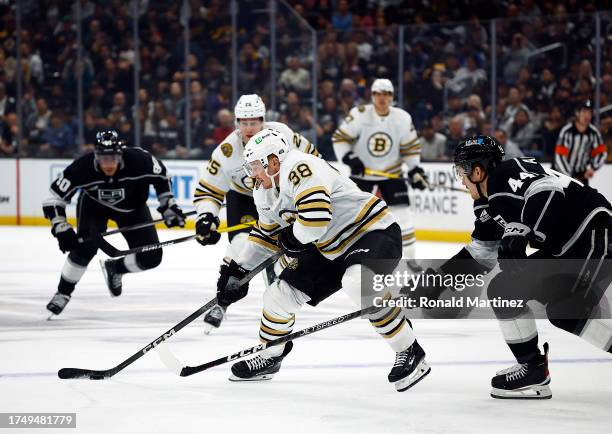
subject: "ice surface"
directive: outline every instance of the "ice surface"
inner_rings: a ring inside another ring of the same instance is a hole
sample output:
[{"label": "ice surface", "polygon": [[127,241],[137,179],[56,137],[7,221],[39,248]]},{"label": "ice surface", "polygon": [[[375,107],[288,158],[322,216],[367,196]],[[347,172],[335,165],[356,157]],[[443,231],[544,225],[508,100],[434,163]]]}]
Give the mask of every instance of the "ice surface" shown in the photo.
[{"label": "ice surface", "polygon": [[[53,430],[70,433],[274,433],[387,433],[572,432],[609,432],[612,420],[612,357],[575,337],[539,320],[540,339],[551,344],[552,401],[502,401],[489,398],[489,381],[494,372],[514,363],[494,320],[416,320],[414,326],[433,372],[407,393],[397,393],[385,379],[395,356],[365,320],[355,320],[298,340],[274,380],[262,383],[229,383],[229,364],[184,379],[166,370],[153,351],[108,381],[58,380],[56,371],[63,367],[106,369],[116,365],[213,297],[218,267],[225,248],[224,240],[216,246],[202,247],[194,241],[167,248],[160,268],[124,278],[124,295],[112,299],[105,287],[97,260],[93,261],[62,316],[47,322],[45,306],[55,291],[63,259],[47,227],[0,227],[0,412],[77,412],[77,429]],[[200,318],[171,339],[171,350],[188,364],[199,364],[256,344],[263,282],[257,277],[247,298],[231,308],[222,328],[205,337]],[[297,315],[296,330],[355,309],[340,292],[316,308],[307,307]],[[419,257],[444,258],[459,250],[458,244],[418,243]],[[162,231],[161,238],[180,236],[182,232]],[[0,430],[20,434],[41,430]]]}]

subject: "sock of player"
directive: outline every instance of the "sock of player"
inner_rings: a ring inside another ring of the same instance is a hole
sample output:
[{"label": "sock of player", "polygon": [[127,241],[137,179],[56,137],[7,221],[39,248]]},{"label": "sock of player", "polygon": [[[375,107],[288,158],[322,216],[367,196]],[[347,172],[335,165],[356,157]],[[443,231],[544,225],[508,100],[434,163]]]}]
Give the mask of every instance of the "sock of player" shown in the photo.
[{"label": "sock of player", "polygon": [[[263,310],[260,324],[259,337],[262,342],[268,342],[286,336],[292,332],[295,321],[295,312],[299,311],[302,305],[308,301],[310,298],[300,291],[293,288],[283,280],[277,280],[265,290],[263,300]],[[262,357],[268,358],[280,356],[284,349],[285,345],[273,346],[262,351]]]},{"label": "sock of player", "polygon": [[498,318],[501,331],[504,338],[510,349],[519,363],[525,363],[541,355],[538,345],[538,334],[535,319],[533,313],[529,307],[518,316],[511,318]]},{"label": "sock of player", "polygon": [[71,295],[77,283],[79,282],[86,270],[87,266],[77,264],[70,259],[70,257],[67,257],[61,272],[61,277],[58,286],[58,292],[65,295]]},{"label": "sock of player", "polygon": [[[401,307],[394,308],[383,308],[375,313],[367,316],[376,332],[381,335],[393,350],[396,353],[406,350],[415,340],[415,335]],[[342,290],[349,296],[356,306],[362,307],[361,280],[361,265],[352,265],[346,270],[342,280]]]},{"label": "sock of player", "polygon": [[416,258],[416,240],[415,229],[413,223],[412,214],[408,205],[399,205],[397,206],[390,206],[390,210],[395,217],[401,229],[402,241],[402,247],[403,245],[402,254],[403,258],[412,259]]},{"label": "sock of player", "polygon": [[145,268],[142,268],[138,263],[137,258],[137,254],[130,254],[119,260],[116,265],[116,269],[117,273],[121,274],[134,273],[145,271]]}]

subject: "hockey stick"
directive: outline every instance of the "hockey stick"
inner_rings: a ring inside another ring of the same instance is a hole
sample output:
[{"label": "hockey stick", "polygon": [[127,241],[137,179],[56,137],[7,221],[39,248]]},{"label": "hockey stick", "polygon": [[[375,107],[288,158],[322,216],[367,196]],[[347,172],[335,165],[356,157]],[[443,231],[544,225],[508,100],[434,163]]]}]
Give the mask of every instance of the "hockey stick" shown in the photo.
[{"label": "hockey stick", "polygon": [[[164,222],[165,219],[161,218],[159,219],[150,221],[116,229],[98,234],[102,237],[130,231],[147,227],[155,225],[155,224]],[[198,212],[194,210],[183,214],[185,218],[189,216],[194,215]],[[79,243],[85,243],[91,240],[87,238],[79,237],[78,240]]]},{"label": "hockey stick", "polygon": [[[174,239],[137,247],[125,250],[119,250],[103,238],[102,234],[96,232],[95,228],[93,226],[90,231],[90,235],[92,242],[106,254],[110,257],[121,257],[131,254],[155,250],[195,239],[199,235],[195,234]],[[219,228],[217,232],[222,233],[235,231],[248,228],[254,225],[255,221],[227,227]]]},{"label": "hockey stick", "polygon": [[158,347],[158,353],[162,361],[170,371],[174,372],[183,377],[189,376],[246,356],[252,355],[272,346],[276,346],[342,323],[373,312],[380,309],[380,307],[370,306],[370,307],[349,313],[306,328],[272,341],[248,348],[243,350],[200,365],[192,366],[185,365],[178,360],[164,345]]},{"label": "hockey stick", "polygon": [[[217,298],[215,297],[183,320],[151,342],[134,354],[113,368],[106,370],[95,370],[76,368],[63,368],[58,371],[58,375],[60,379],[84,379],[99,380],[109,378],[113,376],[143,356],[162,342],[167,340],[183,328],[214,306],[217,302]],[[243,278],[239,282],[240,286],[247,283],[260,272],[277,260],[282,253],[278,252],[258,265]]]},{"label": "hockey stick", "polygon": [[[410,182],[410,179],[401,176],[397,174],[393,174],[381,171],[365,168],[365,174],[368,175],[380,176],[385,177],[389,179],[401,179]],[[429,188],[434,188],[447,189],[453,191],[464,193],[469,193],[469,191],[465,189],[455,187],[451,187],[440,184],[432,184],[425,180],[425,182]]]}]

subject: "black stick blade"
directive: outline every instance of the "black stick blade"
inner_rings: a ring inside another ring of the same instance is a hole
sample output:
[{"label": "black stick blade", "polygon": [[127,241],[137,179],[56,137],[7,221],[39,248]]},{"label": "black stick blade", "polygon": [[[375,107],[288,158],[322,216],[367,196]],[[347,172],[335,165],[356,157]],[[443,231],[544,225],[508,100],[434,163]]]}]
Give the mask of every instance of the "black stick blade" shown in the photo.
[{"label": "black stick blade", "polygon": [[61,379],[82,379],[101,380],[112,377],[107,371],[101,371],[84,369],[76,368],[63,368],[58,371],[58,377]]}]

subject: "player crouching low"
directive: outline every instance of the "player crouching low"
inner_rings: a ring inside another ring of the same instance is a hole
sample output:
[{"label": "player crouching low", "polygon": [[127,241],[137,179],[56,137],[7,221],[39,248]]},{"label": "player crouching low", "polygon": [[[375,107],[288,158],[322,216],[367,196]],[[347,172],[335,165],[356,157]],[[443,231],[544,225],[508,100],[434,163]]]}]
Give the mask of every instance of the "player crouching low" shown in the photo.
[{"label": "player crouching low", "polygon": [[[612,280],[611,251],[609,232],[612,228],[612,207],[606,198],[594,189],[553,170],[545,169],[534,158],[518,158],[502,161],[504,150],[497,140],[488,136],[470,137],[460,143],[455,151],[454,162],[456,171],[480,209],[480,226],[501,226],[497,229],[499,244],[487,244],[497,247],[497,257],[501,271],[490,282],[487,293],[490,299],[507,299],[536,300],[546,306],[546,314],[553,325],[578,336],[599,348],[612,353],[612,320],[603,317],[600,312],[605,300],[601,298]],[[498,398],[544,399],[551,397],[548,363],[548,344],[544,344],[544,355],[538,349],[538,332],[533,311],[525,302],[521,308],[494,308],[504,338],[517,361],[516,365],[497,373],[492,380],[491,397]],[[492,255],[481,244],[475,258]],[[526,250],[527,245],[539,250],[527,257]]]},{"label": "player crouching low", "polygon": [[[380,274],[392,272],[401,258],[402,250],[401,230],[383,200],[363,191],[323,160],[296,150],[290,150],[287,141],[275,130],[265,129],[251,138],[244,151],[246,172],[255,179],[254,199],[259,217],[243,250],[234,257],[228,265],[222,265],[218,282],[218,300],[228,305],[244,297],[248,290],[248,284],[240,287],[236,284],[248,271],[280,249],[286,255],[280,260],[286,265],[278,279],[265,290],[259,336],[264,343],[291,334],[295,320],[295,315],[305,303],[315,306],[341,288],[358,305],[361,300],[361,263],[369,259],[388,259],[372,266],[372,271]],[[388,377],[398,391],[407,390],[429,373],[430,369],[425,362],[425,352],[417,342],[410,324],[400,308],[385,308],[367,317],[372,325],[396,353],[395,363]],[[292,342],[265,349],[256,357],[232,365],[232,381],[270,380],[280,368],[282,360],[292,349]]]}]

